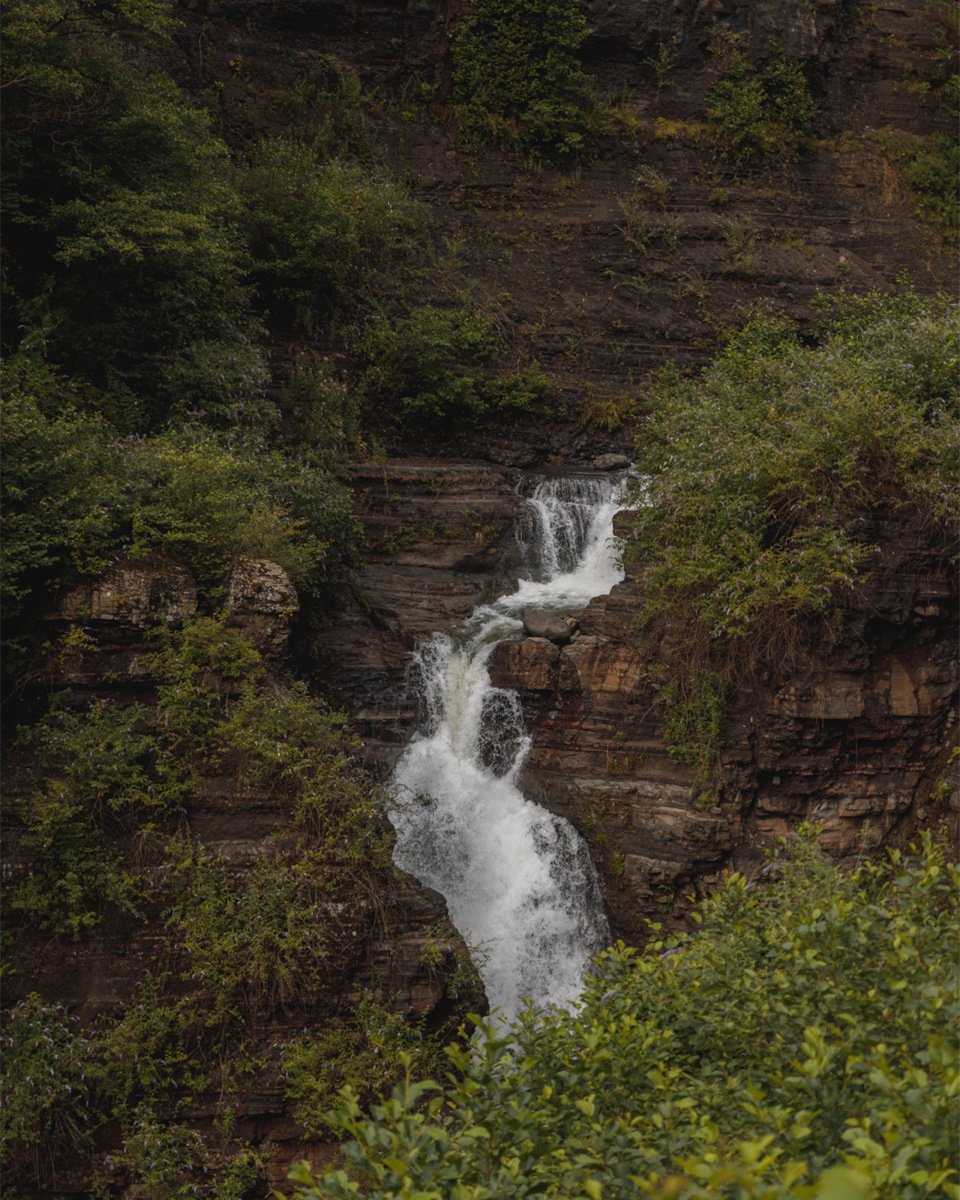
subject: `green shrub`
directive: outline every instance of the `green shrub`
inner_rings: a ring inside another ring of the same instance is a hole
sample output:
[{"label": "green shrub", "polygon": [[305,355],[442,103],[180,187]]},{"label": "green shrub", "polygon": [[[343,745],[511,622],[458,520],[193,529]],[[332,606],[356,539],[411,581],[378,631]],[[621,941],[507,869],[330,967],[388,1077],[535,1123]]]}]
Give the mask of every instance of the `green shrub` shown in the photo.
[{"label": "green shrub", "polygon": [[620,945],[602,955],[573,1012],[529,1013],[505,1032],[491,1029],[471,1051],[447,1051],[459,1073],[430,1104],[430,1083],[402,1085],[365,1120],[349,1090],[334,1119],[352,1140],[343,1148],[351,1170],[312,1177],[305,1163],[293,1173],[301,1200],[367,1195],[374,1200],[494,1200],[539,1196],[624,1200],[629,1197],[779,1200],[918,1200],[939,1195],[958,1197],[958,983],[954,959],[958,871],[927,838],[919,854],[845,873],[831,866],[804,835],[765,868],[774,882],[733,877],[700,909],[701,931],[655,942],[641,954]]},{"label": "green shrub", "polygon": [[690,675],[678,677],[659,690],[658,700],[665,710],[663,739],[672,760],[696,766],[697,772],[694,794],[710,794],[713,781],[710,776],[711,769],[722,748],[726,713],[724,682],[715,672],[696,670]]},{"label": "green shrub", "polygon": [[333,55],[323,54],[297,78],[292,87],[271,93],[271,101],[276,108],[286,113],[296,124],[298,134],[325,155],[370,157],[373,148],[364,105],[370,98],[364,95],[362,84],[356,73],[338,61]]},{"label": "green shrub", "polygon": [[[9,286],[4,288],[4,342],[7,353],[18,344],[20,328],[45,328],[48,359],[101,391],[103,410],[124,433],[162,425],[181,382],[205,404],[221,404],[232,377],[241,392],[259,368],[248,341],[259,331],[251,313],[240,227],[241,205],[232,183],[227,147],[212,134],[207,113],[185,103],[171,79],[151,70],[133,44],[170,26],[169,4],[164,0],[93,7],[58,1],[12,0],[8,14],[3,169],[5,262]],[[221,363],[214,373],[189,369],[196,355]],[[213,396],[203,394],[209,382],[216,382]],[[231,369],[234,356],[244,361]]]},{"label": "green shrub", "polygon": [[775,56],[759,73],[749,65],[735,43],[724,47],[726,62],[722,76],[711,88],[708,94],[707,120],[714,127],[723,157],[740,166],[748,167],[769,159],[794,157],[802,137],[809,135],[817,112],[799,64],[780,55]]},{"label": "green shrub", "polygon": [[367,325],[359,348],[369,364],[363,378],[363,387],[382,415],[403,431],[432,441],[445,437],[484,422],[546,415],[555,388],[535,362],[505,376],[487,380],[480,365],[495,355],[498,345],[492,322],[481,311],[468,307],[447,310],[426,306],[415,310],[407,317],[391,321],[384,317]]},{"label": "green shrub", "polygon": [[383,171],[356,167],[335,161],[320,165],[313,149],[299,142],[267,139],[257,145],[248,171],[239,179],[246,206],[246,227],[253,263],[253,276],[261,304],[266,308],[271,324],[303,334],[315,333],[332,313],[357,301],[365,273],[402,244],[402,236],[415,225],[418,213],[402,187]]},{"label": "green shrub", "polygon": [[498,419],[509,421],[517,419],[541,419],[556,413],[556,385],[542,370],[539,364],[534,361],[505,376],[501,376],[487,381],[486,390],[489,405]]},{"label": "green shrub", "polygon": [[359,396],[357,389],[325,361],[302,355],[297,361],[283,392],[285,406],[296,410],[301,422],[298,438],[301,453],[310,461],[331,466],[351,454],[362,454],[364,450],[360,432]]},{"label": "green shrub", "polygon": [[173,421],[183,423],[198,422],[210,429],[252,428],[260,431],[275,423],[276,413],[263,397],[270,375],[260,351],[252,344],[199,341],[184,347],[162,370],[162,386]]},{"label": "green shrub", "polygon": [[37,602],[31,598],[63,570],[98,572],[106,568],[110,541],[116,531],[117,477],[120,457],[114,433],[101,418],[78,411],[78,391],[45,364],[39,335],[2,367],[3,399],[0,411],[0,475],[4,531],[0,575],[4,615],[11,624]]},{"label": "green shrub", "polygon": [[158,385],[182,349],[201,342],[238,349],[251,331],[237,235],[241,207],[230,185],[226,147],[211,135],[205,114],[182,104],[171,80],[138,77],[118,69],[98,82],[105,94],[94,103],[92,94],[76,102],[73,112],[85,115],[57,132],[83,151],[50,159],[40,131],[7,155],[11,189],[22,198],[6,230],[21,303],[40,307],[33,320],[48,325],[48,352],[52,360],[106,389],[126,389],[141,398],[136,425],[159,423],[168,397]]},{"label": "green shrub", "polygon": [[71,404],[80,397],[45,367],[29,364],[24,351],[3,374],[7,385],[2,411],[2,501],[4,534],[1,580],[5,617],[5,670],[12,675],[23,668],[36,637],[35,620],[44,614],[55,584],[68,585],[81,576],[102,573],[121,551],[137,560],[161,550],[182,562],[195,574],[203,602],[216,605],[222,598],[221,580],[235,555],[273,559],[287,570],[305,602],[315,610],[329,610],[339,602],[347,570],[355,565],[360,532],[347,489],[322,466],[303,463],[253,441],[228,440],[198,430],[119,440],[103,419],[76,411]]},{"label": "green shrub", "polygon": [[588,27],[577,0],[474,0],[456,28],[453,47],[455,112],[465,134],[504,148],[548,159],[577,153],[583,145],[584,120],[590,104],[590,94],[578,53]]},{"label": "green shrub", "polygon": [[208,599],[219,599],[217,588],[232,558],[238,554],[278,561],[305,595],[331,600],[346,567],[353,563],[352,546],[359,533],[345,488],[320,468],[295,463],[278,452],[240,443],[229,444],[212,436],[169,434],[142,441],[132,440],[124,446],[125,489],[122,513],[128,536],[124,549],[137,558],[161,549],[189,566]]},{"label": "green shrub", "polygon": [[644,603],[647,615],[683,608],[710,639],[741,638],[769,618],[782,623],[801,614],[829,612],[869,568],[872,549],[856,536],[862,513],[893,501],[912,504],[948,533],[957,511],[952,473],[956,450],[960,328],[950,304],[909,294],[827,304],[827,337],[818,349],[801,345],[789,320],[762,317],[748,323],[700,378],[665,375],[651,397],[650,417],[638,446],[638,469],[648,477],[642,505],[636,509],[627,553],[638,555],[649,571]]},{"label": "green shrub", "polygon": [[31,872],[12,898],[11,908],[37,923],[76,936],[97,923],[103,903],[113,905],[129,916],[137,916],[144,897],[142,882],[116,849],[116,838],[150,828],[159,811],[173,798],[163,788],[155,787],[147,771],[156,746],[144,727],[149,710],[137,705],[123,710],[101,703],[92,705],[84,714],[62,713],[37,728],[35,741],[48,776],[22,815],[26,829],[23,846],[31,856]]},{"label": "green shrub", "polygon": [[[203,1085],[207,1076],[196,1062],[195,1013],[185,1001],[163,1003],[156,981],[148,977],[120,1019],[100,1019],[85,1028],[60,1005],[44,1004],[35,993],[13,1008],[4,1027],[3,1110],[0,1119],[5,1186],[11,1196],[33,1195],[38,1187],[56,1194],[81,1163],[91,1164],[93,1195],[115,1183],[120,1171],[150,1200],[168,1200],[175,1196],[207,1196],[214,1200],[235,1200],[240,1191],[221,1192],[223,1184],[246,1178],[248,1187],[256,1177],[256,1156],[242,1150],[225,1164],[221,1154],[210,1155],[206,1139],[177,1117],[178,1097]],[[119,1131],[120,1145],[107,1156],[90,1157],[107,1122],[112,1123],[111,1144]]]},{"label": "green shrub", "polygon": [[960,139],[955,133],[943,134],[914,135],[901,130],[881,129],[873,131],[872,139],[882,150],[900,163],[913,206],[918,216],[934,225],[949,243],[955,244],[960,233],[960,190],[957,186],[957,178],[960,173]]},{"label": "green shrub", "polygon": [[392,322],[383,318],[370,322],[363,334],[361,349],[369,364],[363,380],[364,389],[405,430],[428,434],[437,428],[446,431],[479,418],[485,412],[482,371],[477,364],[493,355],[494,341],[491,323],[479,313],[468,308],[449,310],[428,306],[414,310],[409,316]]},{"label": "green shrub", "polygon": [[364,1108],[383,1099],[409,1066],[420,1079],[440,1065],[437,1043],[425,1036],[419,1022],[408,1022],[403,1015],[391,1012],[369,991],[362,996],[352,1024],[337,1024],[284,1045],[282,1065],[287,1099],[294,1105],[294,1117],[310,1136],[331,1136],[327,1116],[342,1087],[349,1086]]},{"label": "green shrub", "polygon": [[95,1054],[91,1039],[78,1037],[64,1006],[43,1004],[39,996],[34,994],[13,1009],[5,1025],[2,1042],[4,1052],[3,1105],[0,1109],[0,1142],[9,1182],[34,1182],[49,1178],[92,1144],[92,1131],[87,1109],[93,1107]]},{"label": "green shrub", "polygon": [[[357,929],[343,923],[343,905],[387,903],[392,884],[392,835],[383,820],[384,794],[354,762],[358,746],[345,732],[346,718],[307,694],[305,687],[268,676],[257,650],[222,621],[202,617],[166,633],[151,666],[158,685],[155,705],[93,705],[79,712],[53,712],[33,734],[47,775],[22,810],[30,872],[8,889],[8,962],[24,952],[16,943],[22,926],[84,937],[107,915],[161,938],[143,985],[119,1015],[82,1026],[34,997],[11,1012],[4,1033],[3,1166],[10,1186],[58,1185],[58,1172],[76,1165],[109,1121],[119,1145],[110,1160],[159,1200],[182,1193],[236,1200],[226,1189],[230,1179],[251,1178],[257,1165],[248,1153],[235,1156],[225,1178],[200,1176],[201,1169],[224,1164],[186,1123],[181,1105],[215,1089],[228,1099],[252,1065],[241,1044],[250,1020],[283,1007],[288,1017],[303,1006],[316,1015],[319,992],[328,1001],[331,971],[356,949]],[[240,863],[203,845],[185,823],[184,808],[209,778],[235,771],[240,788],[258,788],[281,815],[255,863]],[[420,1045],[419,1033],[375,1006],[361,1004],[357,1017],[366,1049],[349,1037],[333,1073],[351,1077],[355,1058],[387,1062],[386,1088],[395,1077],[397,1046]]]}]

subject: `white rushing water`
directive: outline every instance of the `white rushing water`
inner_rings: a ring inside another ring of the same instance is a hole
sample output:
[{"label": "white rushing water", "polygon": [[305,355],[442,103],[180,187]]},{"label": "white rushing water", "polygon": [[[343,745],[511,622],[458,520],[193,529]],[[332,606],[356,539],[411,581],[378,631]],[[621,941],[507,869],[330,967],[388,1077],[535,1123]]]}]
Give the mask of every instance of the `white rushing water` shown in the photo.
[{"label": "white rushing water", "polygon": [[390,787],[398,803],[392,819],[398,833],[396,863],[445,896],[454,923],[475,951],[490,1003],[507,1020],[517,1015],[527,997],[538,1007],[569,1004],[579,992],[585,967],[609,937],[595,873],[584,844],[570,824],[525,798],[515,783],[529,745],[517,695],[491,686],[485,663],[495,643],[523,628],[518,614],[526,607],[565,613],[578,613],[592,597],[606,593],[622,578],[612,540],[612,521],[621,504],[623,484],[609,479],[554,479],[539,484],[531,499],[534,535],[526,545],[538,560],[516,592],[476,611],[453,638],[438,634],[416,650],[413,672],[425,715],[423,730],[414,736],[399,761]]}]

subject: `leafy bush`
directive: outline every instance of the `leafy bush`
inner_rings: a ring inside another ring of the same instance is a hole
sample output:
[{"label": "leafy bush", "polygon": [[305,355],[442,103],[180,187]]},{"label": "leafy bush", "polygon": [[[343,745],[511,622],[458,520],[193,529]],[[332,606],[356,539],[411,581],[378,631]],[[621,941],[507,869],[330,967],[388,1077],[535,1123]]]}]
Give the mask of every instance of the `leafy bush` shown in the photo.
[{"label": "leafy bush", "polygon": [[573,154],[582,148],[584,119],[591,100],[587,80],[579,61],[579,48],[587,32],[586,22],[577,0],[474,0],[457,27],[453,47],[455,112],[467,136],[546,159]]},{"label": "leafy bush", "polygon": [[[75,77],[80,96],[50,97],[40,113],[26,100],[25,131],[15,136],[5,156],[12,209],[6,234],[16,288],[10,300],[20,308],[10,330],[23,323],[46,325],[50,359],[104,388],[138,396],[132,427],[157,424],[170,397],[159,384],[181,351],[202,341],[239,349],[252,330],[237,237],[241,205],[230,183],[226,147],[211,134],[206,114],[182,104],[171,80],[134,74],[120,61],[82,61]],[[68,140],[82,150],[66,156],[50,149]]]},{"label": "leafy bush", "polygon": [[293,141],[266,139],[257,145],[248,171],[239,180],[246,203],[245,220],[257,290],[273,325],[308,334],[316,331],[320,322],[341,307],[356,300],[364,272],[400,246],[403,234],[416,225],[416,209],[403,188],[383,171],[351,166],[335,161],[320,165],[310,147]]},{"label": "leafy bush", "polygon": [[775,56],[759,73],[749,65],[734,41],[724,45],[721,51],[726,60],[723,74],[708,92],[707,119],[716,132],[723,156],[739,166],[751,166],[764,160],[794,156],[802,137],[809,135],[817,112],[799,64],[780,55]]},{"label": "leafy bush", "polygon": [[0,411],[0,480],[4,525],[0,578],[4,615],[11,624],[30,608],[29,598],[61,570],[101,571],[107,566],[109,542],[115,531],[116,478],[119,456],[114,433],[99,416],[81,413],[75,406],[77,391],[43,362],[42,348],[29,343],[3,367],[3,399]]},{"label": "leafy bush", "polygon": [[158,811],[170,798],[165,789],[153,786],[146,769],[155,745],[143,726],[149,710],[136,705],[124,710],[100,703],[81,715],[64,713],[37,728],[36,739],[43,763],[50,775],[24,811],[24,847],[31,855],[31,873],[14,894],[10,908],[25,914],[31,921],[77,936],[97,923],[102,904],[110,903],[129,916],[137,916],[145,893],[141,882],[108,838],[149,828]]},{"label": "leafy bush", "polygon": [[[163,1003],[156,982],[148,978],[120,1019],[100,1019],[85,1028],[60,1005],[44,1004],[35,993],[12,1009],[4,1029],[2,1156],[7,1189],[11,1196],[34,1195],[38,1189],[58,1191],[94,1148],[107,1121],[120,1133],[120,1148],[93,1161],[93,1195],[116,1184],[121,1171],[147,1200],[169,1200],[176,1196],[206,1196],[213,1200],[235,1200],[240,1191],[220,1191],[225,1182],[256,1179],[255,1157],[243,1150],[225,1164],[221,1153],[210,1154],[206,1138],[176,1119],[177,1093],[202,1085],[205,1072],[190,1062],[198,1047],[191,1027],[197,1018],[186,1002]],[[222,1175],[219,1181],[210,1180],[210,1167]]]},{"label": "leafy bush", "polygon": [[355,565],[360,528],[352,513],[349,491],[322,466],[305,464],[253,441],[228,440],[199,430],[120,440],[102,418],[76,410],[82,395],[22,351],[3,372],[6,389],[2,410],[2,508],[5,533],[0,573],[5,614],[5,671],[22,670],[31,642],[31,618],[42,616],[55,584],[68,585],[80,576],[102,573],[121,551],[137,559],[162,550],[192,569],[205,602],[216,603],[222,598],[221,583],[230,561],[236,555],[269,558],[282,564],[310,607],[328,610],[339,601],[346,570]]},{"label": "leafy bush", "polygon": [[283,399],[286,407],[297,412],[301,422],[299,434],[300,451],[308,460],[322,465],[333,464],[351,454],[362,454],[364,450],[360,432],[359,395],[356,388],[324,360],[300,355],[283,390]]},{"label": "leafy bush", "polygon": [[299,135],[327,156],[371,157],[373,146],[364,106],[366,100],[360,79],[352,69],[339,62],[334,55],[324,54],[318,56],[290,88],[271,92],[273,106],[286,113],[295,123]]},{"label": "leafy bush", "polygon": [[[390,895],[392,835],[383,818],[384,794],[354,761],[358,746],[345,732],[346,719],[292,684],[268,677],[258,651],[221,621],[200,617],[165,635],[151,666],[158,684],[155,706],[94,704],[83,712],[54,712],[33,734],[48,774],[22,813],[31,872],[8,892],[8,952],[14,948],[20,925],[84,937],[110,914],[164,936],[150,975],[122,1013],[84,1028],[34,997],[9,1014],[4,1057],[4,1165],[10,1185],[52,1181],[90,1147],[91,1136],[111,1121],[118,1123],[122,1145],[110,1159],[160,1199],[185,1193],[236,1199],[193,1172],[210,1161],[204,1139],[185,1127],[178,1104],[212,1088],[208,1073],[216,1066],[221,1094],[245,1071],[241,1040],[256,1015],[315,1005],[355,946],[356,927],[343,925],[342,906],[365,896],[372,909]],[[236,771],[240,787],[260,788],[282,814],[254,864],[238,863],[202,844],[185,823],[184,807],[207,777]],[[418,1032],[372,1005],[361,1005],[356,1018],[367,1048],[358,1047],[352,1034],[337,1044],[344,1060],[333,1071],[350,1078],[354,1059],[386,1061],[385,1087],[394,1081],[397,1046],[420,1045]],[[240,1155],[227,1178],[251,1176],[253,1161]],[[425,1034],[424,1054],[436,1050]]]},{"label": "leafy bush", "polygon": [[407,1067],[422,1079],[439,1065],[437,1043],[425,1035],[418,1022],[408,1022],[403,1015],[389,1012],[372,993],[366,992],[359,1002],[353,1024],[337,1024],[286,1044],[283,1048],[283,1072],[287,1097],[293,1104],[295,1118],[311,1136],[332,1134],[327,1122],[328,1112],[343,1086],[349,1086],[365,1109],[371,1104],[383,1100]]},{"label": "leafy bush", "polygon": [[918,216],[934,225],[949,243],[955,244],[960,234],[960,194],[956,183],[960,167],[960,138],[956,133],[919,135],[887,128],[873,131],[872,139],[882,150],[900,163],[911,201]]},{"label": "leafy bush", "polygon": [[125,485],[121,512],[128,535],[124,549],[136,558],[161,548],[190,567],[207,597],[217,598],[216,589],[233,555],[268,558],[279,563],[306,594],[322,598],[335,590],[345,567],[352,564],[352,543],[358,534],[346,489],[323,470],[294,463],[280,453],[238,443],[231,445],[212,436],[167,435],[124,445]]},{"label": "leafy bush", "polygon": [[711,639],[740,638],[755,629],[759,620],[829,611],[869,568],[872,549],[856,536],[862,514],[885,503],[912,504],[949,535],[957,505],[952,476],[956,450],[960,328],[952,305],[906,292],[892,299],[878,296],[826,305],[825,342],[817,349],[801,345],[789,320],[761,317],[748,323],[699,379],[664,374],[652,396],[650,418],[638,446],[638,469],[647,476],[642,504],[635,510],[628,554],[637,554],[648,569],[645,614],[684,608]]},{"label": "leafy bush", "polygon": [[602,956],[574,1012],[529,1013],[504,1033],[490,1028],[472,1051],[448,1050],[459,1076],[423,1111],[434,1084],[406,1084],[365,1120],[348,1088],[335,1121],[353,1140],[343,1148],[355,1177],[334,1171],[314,1180],[304,1162],[293,1175],[301,1200],[342,1197],[496,1200],[547,1195],[608,1200],[631,1197],[904,1200],[960,1195],[957,1181],[960,1005],[953,952],[957,937],[956,898],[960,872],[927,837],[919,854],[845,873],[830,865],[805,835],[763,870],[776,882],[750,882],[736,874],[700,909],[701,931],[653,943],[642,955],[620,945]]},{"label": "leafy bush", "polygon": [[0,1109],[0,1142],[9,1182],[45,1179],[91,1144],[92,1123],[89,1108],[93,1106],[93,1065],[97,1059],[94,1040],[77,1034],[63,1005],[44,1005],[35,993],[12,1010],[3,1032],[3,1105]]},{"label": "leafy bush", "polygon": [[369,364],[362,381],[368,396],[375,399],[381,412],[402,430],[430,440],[452,434],[485,419],[506,419],[544,415],[555,388],[535,363],[496,379],[486,379],[479,364],[493,357],[498,345],[491,321],[479,311],[468,307],[446,310],[427,305],[396,321],[381,319],[370,323],[364,332],[360,349]]}]

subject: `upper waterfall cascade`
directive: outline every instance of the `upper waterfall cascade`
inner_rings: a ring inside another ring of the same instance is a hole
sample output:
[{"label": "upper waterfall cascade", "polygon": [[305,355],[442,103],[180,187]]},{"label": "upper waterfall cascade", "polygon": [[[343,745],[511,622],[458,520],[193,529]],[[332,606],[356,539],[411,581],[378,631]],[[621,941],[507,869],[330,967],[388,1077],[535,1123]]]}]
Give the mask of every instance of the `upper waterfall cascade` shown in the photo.
[{"label": "upper waterfall cascade", "polygon": [[528,607],[575,614],[594,596],[605,594],[622,578],[613,543],[612,518],[622,506],[623,480],[577,477],[540,482],[529,500],[533,536],[524,540],[534,578],[522,579],[515,593],[477,609],[452,638],[438,633],[416,649],[411,678],[421,697],[424,722],[399,759],[390,787],[397,803],[392,819],[397,831],[396,863],[445,896],[451,917],[475,953],[491,1005],[507,1020],[518,1014],[527,998],[537,1007],[567,1004],[577,997],[589,958],[602,948],[609,936],[594,868],[584,843],[570,824],[524,797],[516,782],[529,746],[516,693],[492,687],[485,662],[496,643],[522,630],[521,610]]}]

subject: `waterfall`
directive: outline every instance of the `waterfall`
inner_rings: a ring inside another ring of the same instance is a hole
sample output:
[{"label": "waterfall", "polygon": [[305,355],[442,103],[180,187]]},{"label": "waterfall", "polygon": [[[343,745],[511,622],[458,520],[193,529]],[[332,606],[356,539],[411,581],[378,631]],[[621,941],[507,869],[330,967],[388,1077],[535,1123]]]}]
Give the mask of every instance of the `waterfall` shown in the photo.
[{"label": "waterfall", "polygon": [[569,1004],[579,993],[586,964],[609,938],[596,876],[585,846],[571,825],[525,798],[516,783],[529,744],[517,695],[491,686],[485,662],[497,642],[523,629],[518,615],[525,606],[574,614],[621,579],[612,540],[612,518],[621,506],[623,483],[607,478],[566,478],[541,482],[529,500],[532,534],[522,544],[538,552],[530,573],[513,594],[477,609],[452,638],[439,633],[416,649],[411,676],[421,702],[422,728],[403,751],[392,780],[397,864],[444,895],[453,921],[474,951],[491,1005],[507,1020],[518,1014],[526,997],[537,1007]]}]

